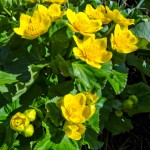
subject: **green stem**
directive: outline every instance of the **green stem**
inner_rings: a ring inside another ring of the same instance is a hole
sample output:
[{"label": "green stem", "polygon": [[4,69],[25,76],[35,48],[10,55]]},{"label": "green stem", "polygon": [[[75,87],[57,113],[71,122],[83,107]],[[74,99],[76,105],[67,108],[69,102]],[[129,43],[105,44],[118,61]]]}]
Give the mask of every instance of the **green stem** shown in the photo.
[{"label": "green stem", "polygon": [[109,35],[114,28],[116,24],[114,22],[105,34],[105,36]]},{"label": "green stem", "polygon": [[5,8],[3,8],[8,15],[11,16],[11,13]]}]

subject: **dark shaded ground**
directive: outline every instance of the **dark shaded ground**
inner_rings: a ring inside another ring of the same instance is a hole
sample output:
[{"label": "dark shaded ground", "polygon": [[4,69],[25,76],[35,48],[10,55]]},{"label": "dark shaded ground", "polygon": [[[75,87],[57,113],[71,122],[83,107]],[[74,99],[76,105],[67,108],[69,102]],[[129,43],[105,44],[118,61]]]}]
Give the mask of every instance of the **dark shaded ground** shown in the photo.
[{"label": "dark shaded ground", "polygon": [[105,130],[103,133],[103,139],[105,143],[102,149],[100,150],[149,150],[150,148],[150,114],[148,113],[144,113],[146,114],[141,114],[133,116],[131,119],[132,119],[133,127],[134,127],[131,131],[127,133],[114,136],[111,135],[111,133]]}]

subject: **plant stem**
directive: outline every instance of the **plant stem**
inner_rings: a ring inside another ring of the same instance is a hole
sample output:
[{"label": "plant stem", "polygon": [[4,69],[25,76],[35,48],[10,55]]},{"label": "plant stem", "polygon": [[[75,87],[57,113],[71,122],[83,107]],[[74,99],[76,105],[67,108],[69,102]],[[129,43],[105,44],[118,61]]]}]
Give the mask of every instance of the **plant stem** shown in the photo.
[{"label": "plant stem", "polygon": [[105,34],[105,36],[109,35],[114,28],[116,24],[114,22]]},{"label": "plant stem", "polygon": [[6,8],[3,8],[6,13],[10,16],[11,16],[10,10],[9,12]]}]

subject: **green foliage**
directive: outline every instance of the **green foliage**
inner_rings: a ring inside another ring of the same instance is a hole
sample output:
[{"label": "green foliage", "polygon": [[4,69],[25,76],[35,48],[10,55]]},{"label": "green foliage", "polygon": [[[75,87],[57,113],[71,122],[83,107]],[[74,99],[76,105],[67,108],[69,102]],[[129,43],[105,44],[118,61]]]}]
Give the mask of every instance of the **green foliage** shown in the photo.
[{"label": "green foliage", "polygon": [[[130,119],[128,119],[124,117],[117,117],[116,115],[112,114],[109,116],[109,120],[105,125],[108,130],[109,131],[114,135],[116,135],[122,133],[129,132],[129,129],[130,131],[133,127]],[[116,129],[116,125],[117,123],[117,127]]]}]

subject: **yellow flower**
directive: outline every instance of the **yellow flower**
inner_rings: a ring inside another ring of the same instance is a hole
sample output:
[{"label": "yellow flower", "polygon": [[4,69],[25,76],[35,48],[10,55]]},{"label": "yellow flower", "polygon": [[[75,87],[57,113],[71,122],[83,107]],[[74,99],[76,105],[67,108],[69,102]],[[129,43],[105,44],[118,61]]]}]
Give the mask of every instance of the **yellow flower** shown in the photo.
[{"label": "yellow flower", "polygon": [[80,140],[83,133],[85,132],[86,128],[83,124],[75,124],[71,122],[66,121],[64,125],[64,127],[63,127],[65,132],[68,137],[74,140]]},{"label": "yellow flower", "polygon": [[75,56],[84,61],[88,64],[94,67],[100,69],[98,68],[102,68],[101,67],[100,63],[104,63],[109,61],[111,59],[112,55],[112,53],[107,51],[106,50],[107,44],[107,40],[106,38],[96,39],[95,40],[95,35],[88,37],[84,37],[83,41],[82,41],[75,36],[73,36],[74,39],[78,47],[74,47],[73,50]]},{"label": "yellow flower", "polygon": [[61,103],[61,107],[62,113],[65,119],[69,121],[69,122],[78,123],[82,123],[89,119],[93,114],[95,109],[92,107],[86,106],[86,97],[83,93],[79,93],[75,95],[69,94],[65,95]]},{"label": "yellow flower", "polygon": [[107,24],[111,22],[111,21],[115,21],[114,22],[123,26],[127,26],[126,27],[132,24],[134,24],[134,19],[128,19],[123,16],[119,11],[120,10],[114,9],[113,11],[109,9],[109,7],[107,6],[103,7],[105,6],[101,5],[100,6],[95,9],[95,11],[92,7],[91,9],[92,6],[87,6],[88,10],[87,8],[87,13],[90,14],[90,11],[93,12],[92,15],[93,16],[98,19],[98,18],[101,19],[103,24]]},{"label": "yellow flower", "polygon": [[52,22],[53,22],[62,17],[64,13],[61,11],[61,5],[57,4],[51,4],[49,8],[48,9],[49,14],[51,21]]},{"label": "yellow flower", "polygon": [[129,53],[134,51],[138,49],[139,48],[135,45],[138,43],[138,39],[134,36],[136,35],[133,35],[131,31],[124,27],[122,30],[120,27],[121,26],[117,24],[115,27],[114,36],[112,33],[111,36],[111,46],[113,50],[115,50],[120,53]]},{"label": "yellow flower", "polygon": [[34,132],[34,128],[32,124],[29,124],[22,133],[25,137],[31,137],[32,136]]},{"label": "yellow flower", "polygon": [[13,116],[12,117],[10,121],[10,125],[11,129],[16,130],[14,131],[20,132],[24,131],[29,124],[30,122],[28,118],[23,114],[19,112],[17,113]]},{"label": "yellow flower", "polygon": [[96,93],[93,94],[89,92],[86,92],[84,93],[86,97],[86,104],[89,105],[95,104],[99,98],[96,94]]},{"label": "yellow flower", "polygon": [[36,113],[35,109],[30,109],[26,110],[23,114],[28,117],[28,118],[30,121],[34,121],[36,117]]},{"label": "yellow flower", "polygon": [[14,32],[18,34],[19,36],[20,34],[22,38],[29,39],[31,40],[36,38],[41,35],[47,32],[51,24],[50,18],[48,16],[48,9],[45,7],[39,4],[38,6],[38,10],[35,10],[32,17],[24,14],[21,14],[20,21],[20,27],[18,28],[14,28]]},{"label": "yellow flower", "polygon": [[130,25],[134,24],[134,19],[128,19],[123,16],[117,9],[114,9],[113,12],[113,21],[118,24],[126,27]]},{"label": "yellow flower", "polygon": [[67,23],[67,24],[69,28],[75,32],[78,32],[85,36],[89,36],[93,33],[98,31],[98,30],[102,29],[102,25],[101,27],[102,24],[100,20],[96,20],[92,19],[94,20],[89,19],[86,13],[82,12],[77,13],[77,14],[70,9],[67,9],[66,14],[68,19],[70,23],[71,24]]},{"label": "yellow flower", "polygon": [[105,14],[105,9],[103,5],[101,5],[95,9],[89,4],[87,4],[85,9],[85,13],[87,14],[89,18],[94,19],[99,19],[103,24],[107,24],[111,22],[111,19],[106,17]]},{"label": "yellow flower", "polygon": [[43,0],[43,2],[48,2],[60,4],[63,4],[68,2],[68,0]]}]

